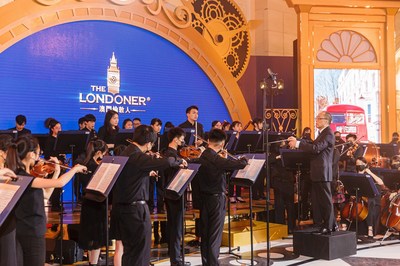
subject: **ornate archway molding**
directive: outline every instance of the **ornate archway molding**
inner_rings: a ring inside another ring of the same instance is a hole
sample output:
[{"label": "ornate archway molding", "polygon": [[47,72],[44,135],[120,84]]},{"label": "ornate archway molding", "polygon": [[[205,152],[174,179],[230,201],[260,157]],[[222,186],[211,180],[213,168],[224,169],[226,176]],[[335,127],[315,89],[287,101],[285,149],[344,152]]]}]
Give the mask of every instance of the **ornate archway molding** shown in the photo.
[{"label": "ornate archway molding", "polygon": [[[22,39],[43,29],[70,22],[90,20],[100,20],[117,22],[139,27],[152,32],[166,39],[178,47],[194,60],[202,69],[214,84],[224,101],[233,120],[247,121],[251,119],[249,109],[237,82],[247,67],[249,59],[249,34],[247,24],[238,8],[229,0],[220,1],[226,5],[212,6],[209,12],[215,12],[213,16],[205,18],[199,10],[205,6],[194,6],[189,0],[84,0],[80,1],[70,0],[17,0],[0,7],[0,53]],[[215,2],[211,0],[208,4]]]},{"label": "ornate archway molding", "polygon": [[[295,8],[298,15],[298,76],[299,102],[301,127],[309,126],[314,124],[314,68],[345,68],[376,69],[380,71],[381,89],[381,119],[382,141],[388,141],[391,133],[397,130],[395,78],[396,74],[395,55],[395,39],[394,18],[400,7],[400,1],[390,0],[375,1],[361,0],[286,0],[288,5]],[[376,55],[376,60],[367,62],[357,62],[346,60],[337,62],[318,60],[317,55],[321,48],[321,44],[333,34],[342,31],[353,32],[365,38],[370,44]]]}]

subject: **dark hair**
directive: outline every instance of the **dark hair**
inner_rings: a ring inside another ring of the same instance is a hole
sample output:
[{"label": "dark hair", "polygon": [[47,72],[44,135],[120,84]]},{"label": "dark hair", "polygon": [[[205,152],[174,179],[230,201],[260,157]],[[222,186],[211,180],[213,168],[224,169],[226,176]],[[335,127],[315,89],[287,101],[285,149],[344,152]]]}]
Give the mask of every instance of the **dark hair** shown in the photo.
[{"label": "dark hair", "polygon": [[174,138],[184,136],[186,135],[185,131],[181,128],[177,127],[173,127],[175,128],[171,128],[168,132],[168,136],[167,134],[168,140],[168,142],[171,142]]},{"label": "dark hair", "polygon": [[253,126],[254,126],[259,123],[262,123],[263,121],[261,118],[257,117],[255,118],[253,118],[252,121]]},{"label": "dark hair", "polygon": [[149,142],[154,143],[157,139],[157,135],[152,128],[152,127],[145,125],[141,125],[136,128],[134,134],[133,132],[133,136],[132,140],[140,145],[143,145]]},{"label": "dark hair", "polygon": [[368,164],[367,160],[366,159],[366,158],[361,156],[361,157],[356,158],[356,160],[360,160],[361,161],[365,164]]},{"label": "dark hair", "polygon": [[132,121],[137,120],[141,122],[141,119],[137,117],[136,117],[132,119]]},{"label": "dark hair", "polygon": [[341,132],[340,131],[336,131],[335,130],[334,135],[338,133],[341,134]]},{"label": "dark hair", "polygon": [[[110,119],[111,120],[113,116],[117,114],[118,116],[118,112],[117,112],[113,110],[108,110],[105,116],[104,123],[104,128],[105,128],[107,133],[111,135],[113,130],[111,125],[110,123]],[[116,127],[117,130],[119,130],[118,124]]]},{"label": "dark hair", "polygon": [[214,120],[214,122],[213,120],[211,124],[212,128],[216,126],[215,125],[219,123],[221,121],[217,120]]},{"label": "dark hair", "polygon": [[6,163],[5,163],[7,167],[8,168],[15,172],[20,169],[27,171],[29,169],[25,169],[25,165],[21,161],[27,156],[28,152],[33,152],[39,147],[39,143],[38,140],[30,135],[24,135],[20,137],[15,141],[15,142],[10,145],[7,152]]},{"label": "dark hair", "polygon": [[223,129],[227,126],[230,126],[231,125],[230,122],[226,121],[224,121],[222,125],[222,129]]},{"label": "dark hair", "polygon": [[91,122],[96,122],[96,117],[92,114],[87,114],[86,116],[85,114],[86,121]]},{"label": "dark hair", "polygon": [[97,151],[101,151],[103,153],[107,151],[108,151],[108,147],[106,143],[102,140],[97,139],[99,140],[90,141],[88,145],[87,144],[86,155],[84,162],[83,160],[83,165],[87,165],[91,159]]},{"label": "dark hair", "polygon": [[18,125],[22,125],[24,122],[26,125],[27,120],[25,116],[20,114],[21,115],[17,115],[15,119],[15,120]]},{"label": "dark hair", "polygon": [[161,126],[162,125],[162,121],[158,118],[153,118],[151,121],[150,125],[155,125],[157,123]]},{"label": "dark hair", "polygon": [[124,120],[122,124],[122,128],[125,129],[125,127],[128,122],[132,122],[133,121],[128,118]]},{"label": "dark hair", "polygon": [[167,121],[164,126],[164,130],[167,128],[173,128],[174,126],[172,122],[168,121]]},{"label": "dark hair", "polygon": [[60,124],[60,122],[53,118],[47,118],[44,123],[46,128],[50,129],[49,130],[49,134],[52,135],[52,129],[58,124]]},{"label": "dark hair", "polygon": [[393,132],[392,135],[392,137],[396,137],[394,136],[399,137],[399,133],[397,132]]},{"label": "dark hair", "polygon": [[78,124],[81,124],[88,121],[85,117],[81,117],[80,119],[79,117]]},{"label": "dark hair", "polygon": [[193,106],[189,106],[186,110],[186,113],[191,113],[189,112],[193,109],[196,109],[198,111],[199,110],[197,106],[195,105],[191,105]]},{"label": "dark hair", "polygon": [[122,153],[127,147],[126,145],[121,144],[117,146],[114,148],[114,155],[116,156],[120,156]]},{"label": "dark hair", "polygon": [[357,137],[355,134],[349,133],[351,134],[346,135],[346,140],[350,138],[354,138],[356,141]]},{"label": "dark hair", "polygon": [[302,132],[302,137],[305,135],[306,131],[310,131],[311,134],[311,128],[309,127],[305,127]]},{"label": "dark hair", "polygon": [[9,146],[11,145],[12,141],[12,137],[9,135],[0,135],[0,150],[6,152]]},{"label": "dark hair", "polygon": [[239,121],[233,121],[231,125],[230,126],[230,130],[233,130],[234,127],[239,124],[243,124]]},{"label": "dark hair", "polygon": [[226,140],[227,136],[225,132],[223,130],[219,129],[212,129],[209,133],[208,138],[210,142],[220,142]]}]

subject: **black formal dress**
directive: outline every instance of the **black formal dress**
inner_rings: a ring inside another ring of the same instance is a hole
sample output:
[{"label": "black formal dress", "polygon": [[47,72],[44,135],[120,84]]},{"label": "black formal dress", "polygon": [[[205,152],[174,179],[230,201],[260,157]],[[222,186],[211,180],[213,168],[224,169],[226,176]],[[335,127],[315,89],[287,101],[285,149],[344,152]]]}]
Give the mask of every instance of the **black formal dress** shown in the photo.
[{"label": "black formal dress", "polygon": [[[46,217],[44,207],[44,202],[43,189],[39,188],[33,188],[30,185],[23,194],[15,208],[16,225],[17,255],[18,265],[31,266],[43,266],[45,262],[45,240],[44,235],[46,231]],[[22,170],[20,170],[15,174],[29,176],[29,174]]]},{"label": "black formal dress", "polygon": [[226,198],[225,193],[226,189],[225,170],[231,170],[242,169],[247,165],[247,160],[231,160],[223,158],[214,151],[208,147],[202,154],[200,158],[201,167],[199,168],[198,177],[202,202],[200,211],[201,229],[201,247],[202,265],[219,265],[218,260],[219,253],[222,237],[222,233],[226,210]]},{"label": "black formal dress", "polygon": [[114,187],[113,194],[113,210],[115,210],[113,217],[115,226],[114,233],[121,237],[124,248],[124,253],[122,257],[122,265],[127,265],[148,266],[150,261],[151,237],[151,222],[149,210],[147,203],[149,196],[149,172],[152,170],[157,171],[161,171],[169,167],[176,167],[182,162],[171,158],[155,158],[145,154],[137,147],[133,147],[127,163],[119,177]]},{"label": "black formal dress", "polygon": [[[106,201],[98,202],[83,198],[82,207],[80,218],[79,245],[82,249],[87,250],[93,250],[98,249],[106,245],[106,230],[107,224],[105,220],[106,214]],[[92,158],[87,165],[87,170],[93,173],[97,170],[98,165]],[[84,192],[87,184],[92,176],[87,174],[85,178],[87,180]]]},{"label": "black formal dress", "polygon": [[116,142],[116,135],[118,134],[119,130],[119,128],[114,129],[110,131],[110,132],[106,130],[107,129],[103,126],[99,128],[98,137],[100,139],[104,141],[105,143],[110,144],[115,144]]},{"label": "black formal dress", "polygon": [[309,153],[311,157],[310,162],[310,177],[312,184],[312,204],[314,224],[322,225],[320,226],[331,231],[335,223],[332,200],[331,187],[330,183],[332,180],[332,172],[333,152],[335,140],[333,132],[329,126],[323,129],[315,140],[311,143],[309,143],[304,140],[300,140],[299,149]]}]

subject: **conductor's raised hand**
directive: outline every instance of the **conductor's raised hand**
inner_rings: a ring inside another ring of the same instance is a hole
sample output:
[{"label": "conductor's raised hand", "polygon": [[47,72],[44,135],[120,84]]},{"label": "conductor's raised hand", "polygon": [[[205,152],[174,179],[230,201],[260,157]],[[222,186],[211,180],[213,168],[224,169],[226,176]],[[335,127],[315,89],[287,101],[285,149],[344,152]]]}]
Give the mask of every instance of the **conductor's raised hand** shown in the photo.
[{"label": "conductor's raised hand", "polygon": [[294,148],[296,147],[297,139],[295,137],[291,136],[288,138],[288,144],[290,148]]}]

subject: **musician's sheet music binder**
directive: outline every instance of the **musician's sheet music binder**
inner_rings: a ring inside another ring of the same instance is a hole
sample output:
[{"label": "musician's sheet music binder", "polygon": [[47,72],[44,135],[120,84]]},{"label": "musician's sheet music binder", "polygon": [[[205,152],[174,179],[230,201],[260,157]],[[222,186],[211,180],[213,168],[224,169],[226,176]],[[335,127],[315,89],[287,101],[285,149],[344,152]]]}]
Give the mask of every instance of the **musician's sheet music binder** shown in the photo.
[{"label": "musician's sheet music binder", "polygon": [[102,160],[102,162],[96,170],[94,174],[86,188],[85,194],[85,198],[96,201],[101,202],[107,198],[117,179],[124,167],[129,158],[124,156],[105,156]]},{"label": "musician's sheet music binder", "polygon": [[120,145],[125,145],[125,146],[129,145],[129,141],[128,143],[127,139],[132,139],[134,131],[134,129],[120,129],[116,135],[115,140],[115,147],[119,146]]},{"label": "musician's sheet music binder", "polygon": [[183,194],[187,187],[194,177],[198,171],[200,164],[197,164],[189,163],[187,169],[179,169],[179,170],[175,175],[171,181],[166,188],[165,193],[165,197],[172,200],[176,200],[180,198]]},{"label": "musician's sheet music binder", "polygon": [[73,149],[74,154],[79,154],[85,151],[88,141],[89,141],[90,133],[89,131],[75,130],[71,130],[67,131],[60,131],[57,136],[57,138],[54,149],[56,151],[60,154],[68,154],[72,152],[72,147]]},{"label": "musician's sheet music binder", "polygon": [[29,176],[17,176],[17,178],[10,181],[6,182],[0,179],[0,228],[18,202],[24,191],[25,191],[32,181],[33,177]]},{"label": "musician's sheet music binder", "polygon": [[249,159],[248,160],[248,165],[243,169],[238,170],[234,171],[231,178],[231,182],[234,184],[244,186],[252,186],[256,181],[262,168],[263,168],[266,160],[265,158],[265,154],[245,154],[244,156]]},{"label": "musician's sheet music binder", "polygon": [[18,131],[16,130],[0,130],[0,135],[9,135],[14,139],[16,139],[18,134]]},{"label": "musician's sheet music binder", "polygon": [[257,148],[257,146],[262,136],[262,132],[260,131],[244,131],[240,132],[239,137],[234,148],[235,153],[242,153],[255,152]]}]

